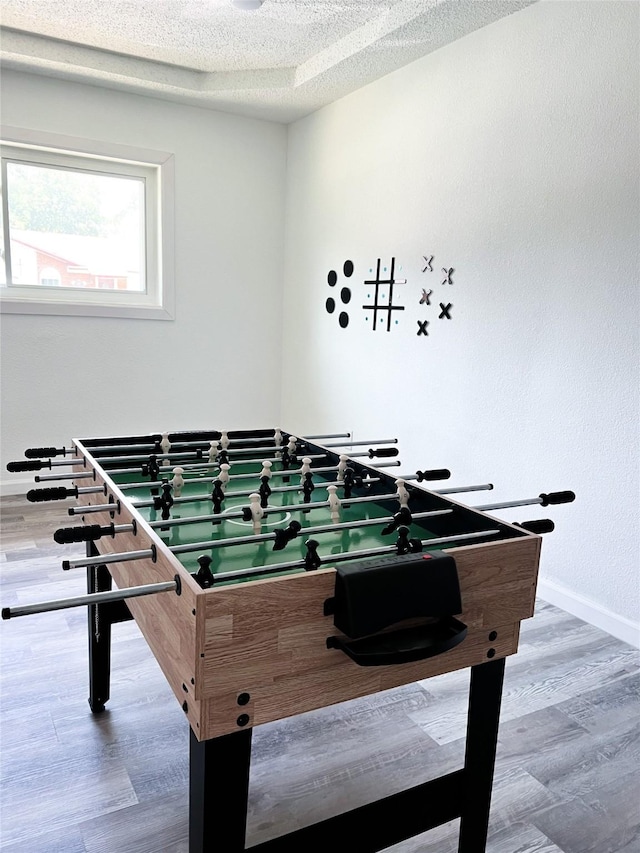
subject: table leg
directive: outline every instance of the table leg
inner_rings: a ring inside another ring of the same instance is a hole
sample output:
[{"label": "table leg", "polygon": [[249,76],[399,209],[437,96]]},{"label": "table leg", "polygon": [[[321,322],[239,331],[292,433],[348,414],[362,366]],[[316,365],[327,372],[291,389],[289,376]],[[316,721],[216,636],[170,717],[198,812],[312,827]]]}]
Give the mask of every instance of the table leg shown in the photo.
[{"label": "table leg", "polygon": [[245,843],[251,749],[252,729],[248,728],[209,740],[199,742],[190,728],[190,783],[189,806],[189,853],[242,853],[245,849]]},{"label": "table leg", "polygon": [[505,658],[496,660],[471,667],[471,676],[465,761],[466,786],[465,801],[462,809],[458,853],[485,853],[497,742],[505,662]]},{"label": "table leg", "polygon": [[[88,605],[89,667],[89,703],[93,713],[98,713],[104,710],[105,704],[109,700],[110,686],[111,640],[111,622],[100,605]],[[112,578],[105,564],[87,567],[87,589],[88,593],[107,591],[112,588]],[[92,543],[87,543],[87,550],[88,556],[93,556],[95,552],[91,550]]]}]

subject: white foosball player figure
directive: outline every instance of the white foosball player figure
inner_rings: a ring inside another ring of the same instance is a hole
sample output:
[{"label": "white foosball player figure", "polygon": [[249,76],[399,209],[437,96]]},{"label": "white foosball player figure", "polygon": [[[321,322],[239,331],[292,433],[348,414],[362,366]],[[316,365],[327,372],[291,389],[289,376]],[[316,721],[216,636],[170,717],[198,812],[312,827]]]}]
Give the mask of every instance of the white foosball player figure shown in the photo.
[{"label": "white foosball player figure", "polygon": [[395,484],[397,489],[396,496],[398,499],[401,507],[408,507],[409,497],[409,493],[405,487],[405,480],[400,478],[395,481]]},{"label": "white foosball player figure", "polygon": [[260,503],[261,497],[259,493],[253,493],[249,496],[251,517],[253,525],[253,530],[255,534],[260,534],[261,531],[262,519],[264,515],[264,510]]},{"label": "white foosball player figure", "polygon": [[280,428],[276,428],[274,434],[274,441],[276,449],[275,454],[276,458],[280,458],[281,454],[279,451],[280,448],[282,448],[282,433]]},{"label": "white foosball player figure", "polygon": [[340,519],[341,502],[336,493],[338,487],[334,484],[327,486],[329,510],[330,512],[332,523],[338,523]]},{"label": "white foosball player figure", "polygon": [[208,453],[208,460],[210,464],[215,464],[217,455],[219,450],[219,442],[216,440],[211,440]]},{"label": "white foosball player figure", "polygon": [[[171,445],[168,436],[168,432],[162,432],[162,438],[160,442],[160,447],[163,454],[168,455],[170,451]],[[168,458],[163,459],[163,464],[169,466],[170,462]]]},{"label": "white foosball player figure", "polygon": [[272,474],[271,467],[272,469],[272,462],[269,460],[264,460],[262,464],[262,469],[260,473],[260,478],[264,477],[271,478]]},{"label": "white foosball player figure", "polygon": [[311,471],[311,462],[312,460],[308,457],[303,457],[300,472],[301,477],[300,478],[301,485],[304,484],[305,479],[305,475]]},{"label": "white foosball player figure", "polygon": [[222,463],[220,466],[220,471],[217,479],[220,481],[222,490],[224,491],[230,479],[229,470],[231,466],[227,463]]},{"label": "white foosball player figure", "polygon": [[230,442],[227,431],[222,431],[220,440],[219,444],[221,449],[226,450],[228,449]]},{"label": "white foosball player figure", "polygon": [[339,456],[339,463],[337,467],[337,481],[343,481],[344,477],[344,472],[347,467],[347,464],[349,459],[348,455],[343,454]]},{"label": "white foosball player figure", "polygon": [[182,488],[184,487],[185,481],[183,475],[184,471],[183,467],[178,466],[173,468],[173,477],[170,481],[170,485],[172,486],[174,497],[181,497]]}]

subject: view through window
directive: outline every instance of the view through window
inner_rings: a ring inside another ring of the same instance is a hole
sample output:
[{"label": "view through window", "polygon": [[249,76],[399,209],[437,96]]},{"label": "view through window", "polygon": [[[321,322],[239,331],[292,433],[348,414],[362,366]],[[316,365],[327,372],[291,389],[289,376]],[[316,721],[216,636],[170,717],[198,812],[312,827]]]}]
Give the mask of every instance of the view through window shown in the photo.
[{"label": "view through window", "polygon": [[8,161],[6,168],[7,211],[9,230],[9,251],[5,255],[2,284],[36,287],[99,288],[140,292],[145,290],[144,180]]}]

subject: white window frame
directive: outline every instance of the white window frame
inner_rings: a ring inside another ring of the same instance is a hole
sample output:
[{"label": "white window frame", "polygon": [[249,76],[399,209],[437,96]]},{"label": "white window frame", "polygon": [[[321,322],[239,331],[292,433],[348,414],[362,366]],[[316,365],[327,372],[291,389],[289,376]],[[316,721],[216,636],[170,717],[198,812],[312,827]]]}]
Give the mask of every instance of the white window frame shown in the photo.
[{"label": "white window frame", "polygon": [[[5,313],[118,317],[140,319],[173,320],[175,315],[174,270],[174,156],[169,153],[12,127],[0,127],[2,150],[2,178],[6,180],[6,160],[20,159],[45,165],[62,165],[84,171],[89,169],[116,176],[133,175],[145,179],[146,261],[146,290],[138,292],[104,289],[88,289],[0,286],[0,312]],[[3,219],[6,241],[8,240],[7,199],[3,192]]]}]

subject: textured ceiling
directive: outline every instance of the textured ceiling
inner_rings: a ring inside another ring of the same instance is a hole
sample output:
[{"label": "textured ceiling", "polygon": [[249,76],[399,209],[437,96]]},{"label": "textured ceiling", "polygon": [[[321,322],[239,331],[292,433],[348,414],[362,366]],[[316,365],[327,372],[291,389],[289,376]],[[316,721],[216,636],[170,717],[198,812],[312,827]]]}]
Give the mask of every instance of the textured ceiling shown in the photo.
[{"label": "textured ceiling", "polygon": [[537,0],[278,0],[266,0],[258,11],[239,11],[227,0],[1,0],[1,66],[80,81],[283,122],[290,122],[406,64]]}]

